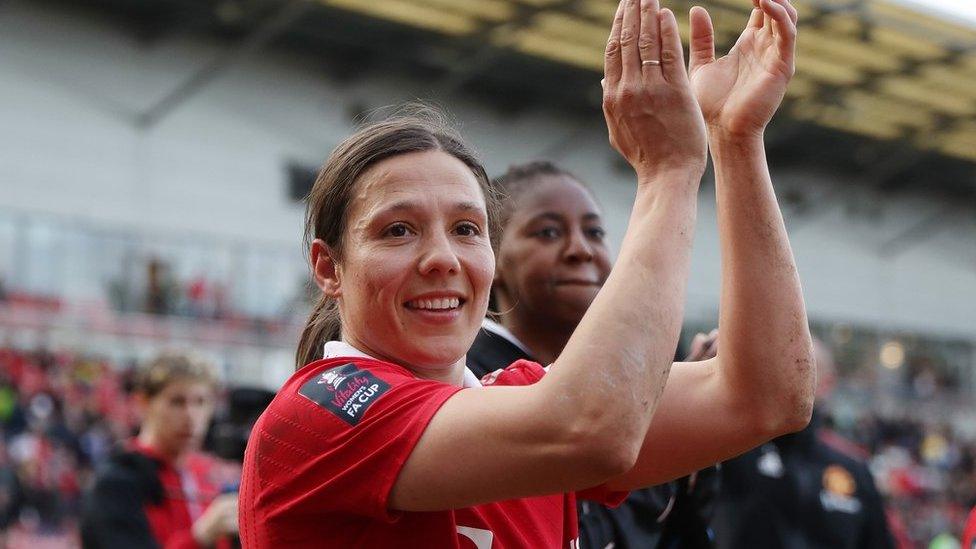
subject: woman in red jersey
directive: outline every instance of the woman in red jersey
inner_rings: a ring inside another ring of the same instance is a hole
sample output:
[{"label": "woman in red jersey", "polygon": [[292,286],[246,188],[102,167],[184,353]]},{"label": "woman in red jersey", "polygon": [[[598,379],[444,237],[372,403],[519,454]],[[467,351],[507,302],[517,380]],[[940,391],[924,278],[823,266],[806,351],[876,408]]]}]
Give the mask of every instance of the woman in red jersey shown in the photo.
[{"label": "woman in red jersey", "polygon": [[[659,483],[708,465],[807,424],[812,400],[811,344],[796,270],[765,164],[761,136],[791,77],[796,13],[786,0],[763,0],[732,53],[716,61],[709,17],[700,7],[692,11],[691,80],[685,70],[676,17],[652,0],[624,0],[617,9],[606,54],[604,106],[611,142],[634,167],[638,182],[630,223],[613,270],[568,343],[549,369],[522,360],[480,382],[465,368],[465,357],[485,313],[495,264],[488,231],[493,198],[485,171],[456,135],[421,117],[396,118],[366,127],[338,146],[320,173],[308,200],[307,232],[312,268],[322,296],[301,339],[298,369],[255,425],[245,458],[240,507],[241,541],[245,547],[577,547],[576,497],[614,504],[631,488]],[[682,315],[699,182],[706,163],[706,124],[710,146],[733,168],[717,174],[723,265],[720,356],[692,367],[671,366]]]}]

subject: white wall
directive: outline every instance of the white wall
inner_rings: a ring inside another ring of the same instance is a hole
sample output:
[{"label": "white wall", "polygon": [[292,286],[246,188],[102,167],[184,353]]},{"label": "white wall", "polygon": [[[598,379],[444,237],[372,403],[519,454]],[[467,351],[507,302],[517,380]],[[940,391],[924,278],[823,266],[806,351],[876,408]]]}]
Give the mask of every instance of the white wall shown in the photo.
[{"label": "white wall", "polygon": [[[141,50],[124,31],[86,15],[8,1],[0,14],[0,209],[52,215],[109,228],[160,235],[205,235],[279,248],[300,261],[301,206],[287,200],[284,165],[291,159],[317,164],[352,127],[345,114],[352,103],[364,102],[376,106],[426,96],[429,84],[380,73],[349,84],[330,79],[313,57],[263,52],[227,72],[147,132],[135,127],[134,117],[223,50],[221,45],[187,37]],[[879,248],[888,239],[949,205],[925,196],[924,180],[918,182],[920,197],[894,199],[866,194],[867,201],[878,201],[879,217],[865,220],[845,214],[845,202],[826,200],[812,219],[788,219],[812,319],[839,320],[976,339],[976,222],[973,205],[943,232],[892,258],[880,255]],[[541,112],[510,118],[497,115],[484,106],[458,100],[449,105],[493,174],[511,163],[533,158],[579,128],[559,113]],[[595,118],[563,154],[563,163],[593,185],[607,211],[608,230],[615,243],[621,237],[633,193],[631,180],[614,169],[601,120]],[[718,293],[718,246],[711,186],[703,187],[688,309],[690,319],[714,319]],[[778,186],[811,189],[827,196],[839,186],[842,197],[864,188],[863,182],[834,180],[828,173],[774,173]]]}]

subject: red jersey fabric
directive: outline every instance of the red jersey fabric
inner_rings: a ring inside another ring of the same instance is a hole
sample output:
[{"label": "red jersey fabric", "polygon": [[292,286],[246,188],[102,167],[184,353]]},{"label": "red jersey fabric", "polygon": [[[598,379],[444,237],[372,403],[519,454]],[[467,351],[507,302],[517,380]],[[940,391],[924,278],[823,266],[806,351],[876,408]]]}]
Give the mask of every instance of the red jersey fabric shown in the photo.
[{"label": "red jersey fabric", "polygon": [[[463,388],[415,377],[410,371],[397,365],[368,358],[344,357],[316,361],[304,367],[288,380],[254,426],[245,455],[240,504],[241,541],[244,548],[373,547],[495,549],[531,547],[546,548],[578,548],[575,494],[560,494],[491,503],[463,509],[434,512],[398,512],[387,509],[388,496],[401,469],[432,417],[446,400]],[[536,382],[546,373],[539,364],[520,360],[504,370],[483,379],[483,385],[528,385]],[[609,504],[619,504],[627,493],[613,493],[597,488],[580,495]]]},{"label": "red jersey fabric", "polygon": [[962,542],[961,549],[972,549],[976,548],[976,507],[969,513],[962,538]]}]

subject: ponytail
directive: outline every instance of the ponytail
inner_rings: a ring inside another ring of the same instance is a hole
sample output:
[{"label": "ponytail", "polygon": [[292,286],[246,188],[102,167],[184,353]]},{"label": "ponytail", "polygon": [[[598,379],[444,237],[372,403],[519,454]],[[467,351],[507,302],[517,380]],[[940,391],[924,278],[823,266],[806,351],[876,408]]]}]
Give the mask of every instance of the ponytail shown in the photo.
[{"label": "ponytail", "polygon": [[338,340],[341,336],[341,326],[338,314],[338,309],[336,301],[322,294],[311,313],[300,338],[296,354],[296,371],[306,365],[322,357],[323,347],[326,342],[333,340]]}]

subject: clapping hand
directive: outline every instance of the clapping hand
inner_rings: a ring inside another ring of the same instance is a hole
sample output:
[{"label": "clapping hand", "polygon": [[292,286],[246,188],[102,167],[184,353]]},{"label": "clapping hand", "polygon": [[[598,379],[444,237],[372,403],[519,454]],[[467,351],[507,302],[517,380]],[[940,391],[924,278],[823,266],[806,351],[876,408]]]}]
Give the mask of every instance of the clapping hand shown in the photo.
[{"label": "clapping hand", "polygon": [[796,38],[797,11],[788,0],[753,0],[756,6],[747,25],[727,56],[716,59],[713,27],[706,9],[697,6],[691,10],[690,77],[692,87],[710,131],[733,137],[761,135],[783,98],[788,83],[794,73],[794,53]]},{"label": "clapping hand", "polygon": [[658,0],[622,0],[617,9],[606,50],[603,106],[612,145],[625,157],[637,173],[639,182],[660,180],[670,173],[690,170],[700,177],[706,162],[705,128],[700,109],[693,96],[684,62],[681,42],[675,17],[669,9],[659,9]]}]

